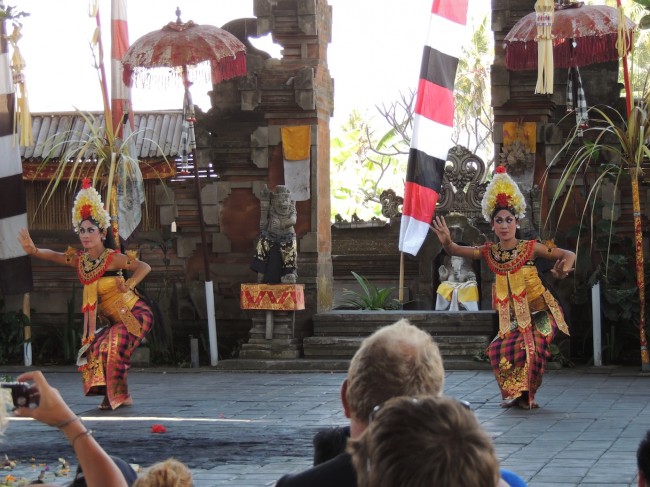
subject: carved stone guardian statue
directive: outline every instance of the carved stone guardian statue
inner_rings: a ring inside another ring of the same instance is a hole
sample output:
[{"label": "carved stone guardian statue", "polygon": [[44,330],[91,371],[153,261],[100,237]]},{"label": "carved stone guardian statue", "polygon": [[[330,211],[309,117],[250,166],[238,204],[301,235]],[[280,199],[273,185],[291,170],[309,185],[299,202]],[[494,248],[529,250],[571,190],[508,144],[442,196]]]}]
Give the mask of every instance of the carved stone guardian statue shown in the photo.
[{"label": "carved stone guardian statue", "polygon": [[256,243],[251,269],[258,273],[258,282],[267,284],[288,283],[296,283],[297,277],[297,244],[294,226],[297,220],[297,216],[295,204],[287,187],[283,185],[277,185],[274,192],[270,192],[266,187],[261,198],[260,235]]}]

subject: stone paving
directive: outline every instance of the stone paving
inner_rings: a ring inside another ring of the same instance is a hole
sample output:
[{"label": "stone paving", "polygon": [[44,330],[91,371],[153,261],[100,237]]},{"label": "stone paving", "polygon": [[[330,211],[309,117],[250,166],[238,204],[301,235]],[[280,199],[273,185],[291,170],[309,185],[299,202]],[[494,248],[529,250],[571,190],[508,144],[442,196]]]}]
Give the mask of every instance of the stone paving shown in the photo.
[{"label": "stone paving", "polygon": [[[79,377],[72,368],[44,368],[45,375],[95,433],[95,437],[109,453],[144,467],[171,455],[187,463],[193,471],[196,487],[272,485],[282,474],[304,469],[312,463],[311,437],[319,428],[347,424],[340,407],[339,386],[345,376],[341,373],[288,373],[284,374],[223,372],[209,369],[139,369],[130,371],[130,386],[134,396],[135,406],[102,413],[96,409],[99,399],[82,397]],[[492,436],[503,467],[516,471],[533,487],[561,486],[626,487],[636,486],[636,448],[645,431],[650,428],[650,376],[632,368],[578,368],[547,372],[537,397],[542,409],[531,411],[501,409],[498,389],[490,371],[449,371],[446,376],[445,393],[471,402],[477,417]],[[60,456],[76,467],[73,452],[59,431],[33,422],[13,418],[0,447],[0,457],[17,461],[16,468],[0,473],[0,486],[6,475],[34,480],[45,465],[49,467],[48,480],[61,485],[68,483],[71,476],[54,478],[52,473]],[[20,371],[15,368],[0,367],[0,376],[14,376]],[[166,433],[151,433],[153,424],[165,425]]]}]

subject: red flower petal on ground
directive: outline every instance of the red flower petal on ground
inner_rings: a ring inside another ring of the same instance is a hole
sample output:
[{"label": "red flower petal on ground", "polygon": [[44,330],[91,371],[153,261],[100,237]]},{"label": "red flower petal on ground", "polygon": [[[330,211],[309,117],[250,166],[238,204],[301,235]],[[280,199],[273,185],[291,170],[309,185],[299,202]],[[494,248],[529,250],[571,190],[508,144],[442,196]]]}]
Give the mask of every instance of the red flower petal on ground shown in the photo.
[{"label": "red flower petal on ground", "polygon": [[165,433],[168,431],[167,430],[164,425],[160,424],[153,424],[151,428],[152,433]]}]

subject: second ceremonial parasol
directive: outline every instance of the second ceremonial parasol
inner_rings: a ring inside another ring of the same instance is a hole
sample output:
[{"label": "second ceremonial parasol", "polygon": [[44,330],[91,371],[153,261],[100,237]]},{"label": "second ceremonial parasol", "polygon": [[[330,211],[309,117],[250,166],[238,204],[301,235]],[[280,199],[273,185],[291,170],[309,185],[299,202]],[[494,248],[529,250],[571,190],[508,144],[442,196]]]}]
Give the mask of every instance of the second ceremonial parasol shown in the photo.
[{"label": "second ceremonial parasol", "polygon": [[182,81],[184,88],[183,110],[185,119],[181,141],[184,145],[182,152],[185,163],[190,152],[193,156],[198,207],[198,214],[203,254],[211,362],[212,367],[217,364],[216,322],[214,307],[214,294],[210,273],[208,249],[203,216],[194,131],[194,107],[189,89],[191,85],[190,72],[195,76],[208,73],[213,84],[246,74],[246,49],[243,43],[227,31],[214,26],[197,24],[191,21],[183,23],[180,18],[180,10],[176,9],[177,21],[169,23],[159,30],[146,34],[134,42],[127,51],[122,60],[124,68],[124,81],[129,86],[141,79],[143,86],[156,68],[166,68],[162,75],[176,77]]}]

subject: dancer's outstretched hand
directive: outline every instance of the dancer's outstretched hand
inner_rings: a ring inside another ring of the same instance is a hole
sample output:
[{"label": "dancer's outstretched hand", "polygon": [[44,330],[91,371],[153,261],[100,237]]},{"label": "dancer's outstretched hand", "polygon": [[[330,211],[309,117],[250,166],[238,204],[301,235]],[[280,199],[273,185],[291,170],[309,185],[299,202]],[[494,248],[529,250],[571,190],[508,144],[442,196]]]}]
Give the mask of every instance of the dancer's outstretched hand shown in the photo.
[{"label": "dancer's outstretched hand", "polygon": [[21,245],[23,249],[28,255],[32,255],[37,254],[38,250],[31,238],[27,229],[24,228],[19,231],[18,240]]},{"label": "dancer's outstretched hand", "polygon": [[444,217],[440,216],[436,216],[433,221],[431,227],[436,234],[440,241],[443,247],[449,246],[452,242],[450,231],[446,224]]},{"label": "dancer's outstretched hand", "polygon": [[575,269],[573,268],[565,269],[566,259],[558,259],[551,270],[551,274],[554,278],[559,279],[563,279],[567,277],[569,273]]}]

